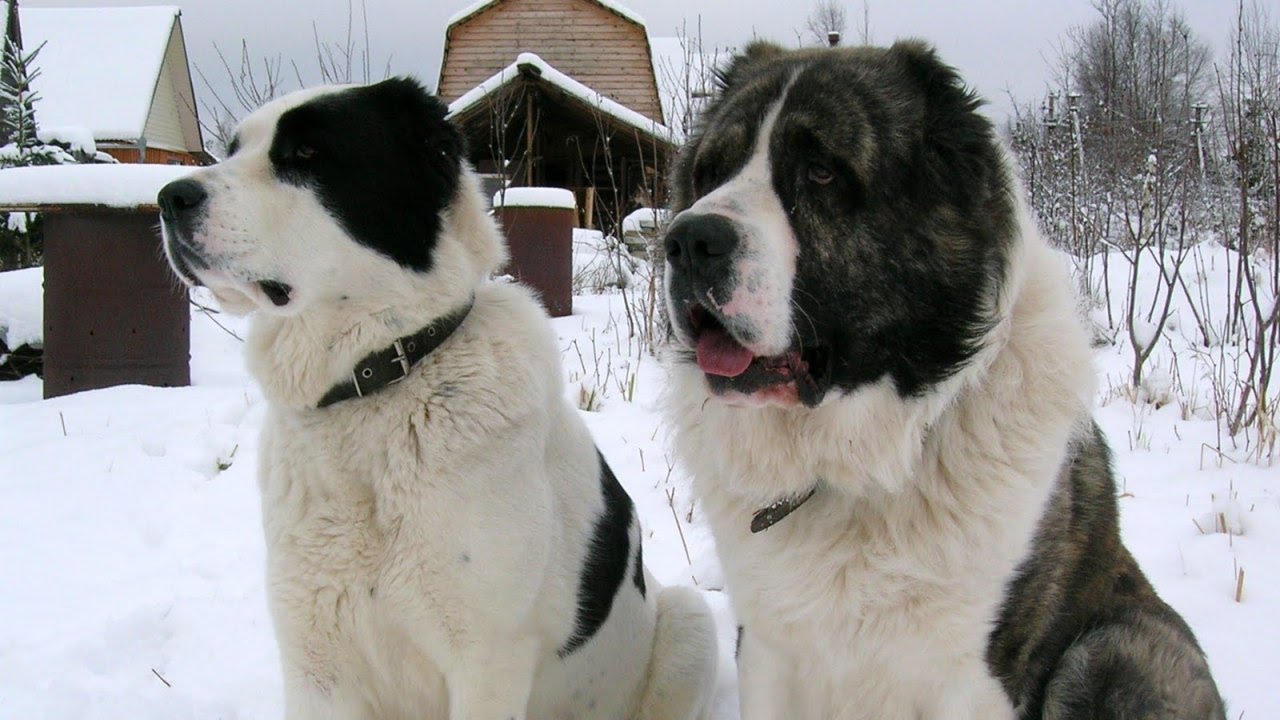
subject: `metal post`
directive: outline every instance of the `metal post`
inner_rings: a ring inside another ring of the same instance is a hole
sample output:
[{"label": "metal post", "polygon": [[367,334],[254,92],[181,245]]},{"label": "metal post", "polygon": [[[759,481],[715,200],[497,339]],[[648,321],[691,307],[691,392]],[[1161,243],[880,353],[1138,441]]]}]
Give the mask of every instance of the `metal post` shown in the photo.
[{"label": "metal post", "polygon": [[1080,130],[1079,113],[1079,103],[1081,96],[1078,92],[1069,92],[1067,96],[1071,133],[1072,152],[1070,166],[1071,170],[1072,238],[1072,245],[1075,252],[1088,255],[1086,250],[1080,246],[1079,217],[1079,176],[1083,169],[1082,143]]},{"label": "metal post", "polygon": [[1195,143],[1196,158],[1202,181],[1204,180],[1206,172],[1206,164],[1204,155],[1203,134],[1205,127],[1205,122],[1204,113],[1208,106],[1203,101],[1192,105],[1193,114],[1192,127],[1193,139]]}]

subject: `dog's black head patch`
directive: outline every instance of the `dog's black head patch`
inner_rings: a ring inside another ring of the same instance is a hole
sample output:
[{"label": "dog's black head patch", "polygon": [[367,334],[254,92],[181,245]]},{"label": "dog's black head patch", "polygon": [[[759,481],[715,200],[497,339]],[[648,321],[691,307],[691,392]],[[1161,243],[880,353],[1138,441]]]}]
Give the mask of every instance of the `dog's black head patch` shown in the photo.
[{"label": "dog's black head patch", "polygon": [[464,148],[461,134],[446,119],[447,107],[410,78],[394,78],[373,85],[348,89],[318,97],[283,113],[277,123],[269,154],[272,170],[283,182],[310,187],[326,208],[354,240],[385,255],[405,266],[422,272],[429,270],[443,211],[453,199],[459,185]]},{"label": "dog's black head patch", "polygon": [[[759,358],[737,377],[707,377],[714,391],[756,392],[761,369],[786,368],[767,376],[791,381],[800,376],[800,399],[808,405],[820,401],[828,386],[848,391],[888,376],[902,396],[919,395],[970,361],[991,326],[993,302],[1002,285],[1007,252],[1017,232],[1013,182],[991,123],[977,111],[980,102],[924,42],[908,41],[886,48],[785,51],[770,45],[752,45],[720,74],[721,92],[704,113],[698,131],[682,151],[674,172],[674,210],[692,214],[724,211],[733,222],[750,223],[754,209],[720,199],[696,205],[719,188],[725,193],[764,141],[768,147],[769,180],[792,237],[775,240],[797,246],[790,295],[793,349],[780,357]],[[706,286],[708,274],[687,263],[669,265],[670,308],[686,339],[700,340],[699,314],[708,297],[724,302],[736,288]],[[765,113],[776,107],[776,119],[766,128]],[[742,351],[721,353],[737,359]]]}]

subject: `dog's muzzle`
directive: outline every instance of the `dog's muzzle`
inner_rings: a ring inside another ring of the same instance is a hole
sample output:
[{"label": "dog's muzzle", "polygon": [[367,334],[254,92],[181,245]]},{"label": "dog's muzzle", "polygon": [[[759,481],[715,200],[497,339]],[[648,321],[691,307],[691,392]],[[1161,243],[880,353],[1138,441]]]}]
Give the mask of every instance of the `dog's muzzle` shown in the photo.
[{"label": "dog's muzzle", "polygon": [[165,185],[158,194],[157,199],[162,221],[165,251],[175,271],[184,279],[193,284],[198,284],[194,270],[207,268],[208,264],[192,241],[193,234],[204,213],[204,207],[208,194],[200,183],[189,179],[180,179]]},{"label": "dog's muzzle", "polygon": [[670,273],[667,286],[672,322],[716,395],[734,395],[789,404],[817,405],[826,390],[830,374],[830,356],[816,339],[795,338],[793,345],[780,353],[759,357],[750,348],[759,337],[751,316],[724,312],[742,282],[735,267],[743,237],[733,221],[715,213],[685,214],[678,216],[664,239]]}]

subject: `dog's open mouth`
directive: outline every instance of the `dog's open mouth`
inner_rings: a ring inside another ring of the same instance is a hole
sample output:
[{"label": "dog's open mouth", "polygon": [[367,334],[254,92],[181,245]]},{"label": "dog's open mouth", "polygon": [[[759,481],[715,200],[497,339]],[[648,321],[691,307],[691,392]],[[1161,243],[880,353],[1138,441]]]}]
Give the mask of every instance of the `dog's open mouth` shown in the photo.
[{"label": "dog's open mouth", "polygon": [[826,391],[830,375],[830,355],[823,346],[815,343],[802,343],[782,354],[771,356],[757,356],[741,344],[717,318],[702,305],[696,304],[690,308],[687,320],[695,340],[695,351],[698,366],[705,374],[712,391],[719,395],[737,394],[761,400],[798,401],[810,406],[816,405]]}]

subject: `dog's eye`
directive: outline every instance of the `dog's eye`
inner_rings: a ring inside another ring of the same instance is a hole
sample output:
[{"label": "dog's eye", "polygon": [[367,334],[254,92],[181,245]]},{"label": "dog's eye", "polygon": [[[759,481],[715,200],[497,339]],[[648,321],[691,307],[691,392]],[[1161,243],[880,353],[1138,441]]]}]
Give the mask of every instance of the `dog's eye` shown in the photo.
[{"label": "dog's eye", "polygon": [[291,154],[294,160],[309,160],[313,158],[317,155],[317,151],[312,145],[300,144],[296,146]]},{"label": "dog's eye", "polygon": [[806,174],[809,181],[819,185],[829,185],[834,179],[834,173],[827,167],[818,163],[810,163],[807,168]]}]

